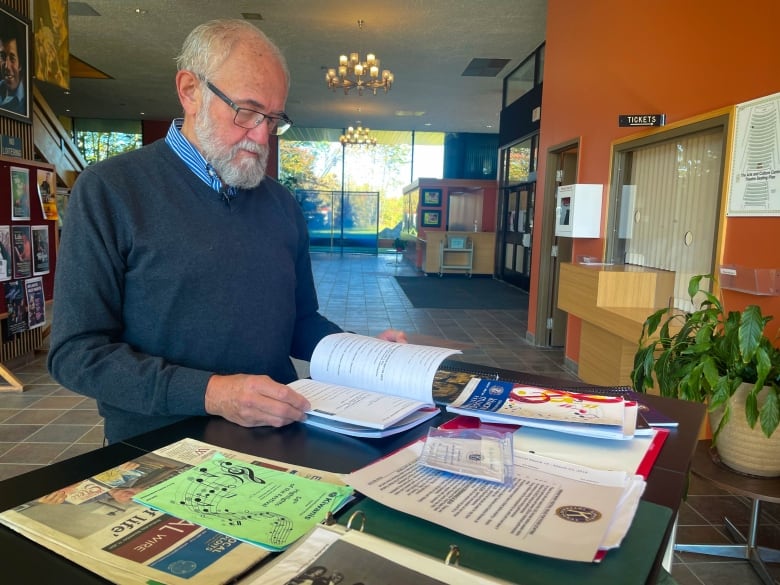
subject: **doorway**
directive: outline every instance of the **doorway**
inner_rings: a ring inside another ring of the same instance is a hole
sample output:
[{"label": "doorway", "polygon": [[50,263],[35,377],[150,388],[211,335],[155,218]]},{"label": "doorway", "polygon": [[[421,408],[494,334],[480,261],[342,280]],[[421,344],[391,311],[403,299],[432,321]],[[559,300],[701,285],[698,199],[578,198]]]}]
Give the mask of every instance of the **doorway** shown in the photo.
[{"label": "doorway", "polygon": [[368,192],[304,190],[296,189],[295,196],[302,209],[307,222],[310,241],[310,251],[324,251],[346,253],[363,253],[378,254],[379,228],[379,192]]},{"label": "doorway", "polygon": [[514,186],[504,188],[501,200],[502,204],[501,215],[503,219],[501,235],[503,239],[500,249],[500,278],[527,292],[530,287],[535,192],[536,182],[529,182]]},{"label": "doorway", "polygon": [[542,214],[543,222],[540,246],[540,263],[538,283],[538,296],[536,320],[537,325],[534,338],[535,345],[550,347],[561,347],[565,346],[568,314],[557,307],[560,264],[572,261],[572,238],[555,237],[556,205],[556,191],[559,186],[576,183],[577,178],[579,141],[575,140],[552,148],[548,151],[544,185],[545,193]]}]

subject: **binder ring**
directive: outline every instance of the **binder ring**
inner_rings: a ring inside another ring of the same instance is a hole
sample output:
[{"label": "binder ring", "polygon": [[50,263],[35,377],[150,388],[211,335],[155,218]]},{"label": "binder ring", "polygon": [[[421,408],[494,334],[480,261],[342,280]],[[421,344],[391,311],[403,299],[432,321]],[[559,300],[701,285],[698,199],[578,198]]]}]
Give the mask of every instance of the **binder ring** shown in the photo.
[{"label": "binder ring", "polygon": [[365,514],[362,510],[357,510],[350,516],[346,526],[348,530],[352,528],[352,523],[355,518],[359,516],[361,518],[361,522],[360,526],[359,531],[363,532],[365,525]]},{"label": "binder ring", "polygon": [[458,545],[451,544],[449,546],[450,550],[445,559],[445,564],[448,565],[455,565],[455,566],[459,565],[460,551]]}]

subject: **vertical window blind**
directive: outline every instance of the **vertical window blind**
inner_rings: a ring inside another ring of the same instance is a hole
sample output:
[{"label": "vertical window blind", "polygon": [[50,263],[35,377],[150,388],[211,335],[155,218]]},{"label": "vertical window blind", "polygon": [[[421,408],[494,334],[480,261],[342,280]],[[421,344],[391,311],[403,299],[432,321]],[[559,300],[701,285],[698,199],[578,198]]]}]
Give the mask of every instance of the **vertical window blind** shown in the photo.
[{"label": "vertical window blind", "polygon": [[674,298],[669,301],[682,310],[690,308],[690,300],[687,294],[687,285],[691,275],[708,273],[712,270],[719,209],[722,161],[723,129],[717,128],[681,137],[665,142],[646,146],[632,152],[631,178],[623,188],[623,206],[628,206],[628,211],[621,214],[619,230],[626,238],[625,263],[672,271],[676,273]]}]

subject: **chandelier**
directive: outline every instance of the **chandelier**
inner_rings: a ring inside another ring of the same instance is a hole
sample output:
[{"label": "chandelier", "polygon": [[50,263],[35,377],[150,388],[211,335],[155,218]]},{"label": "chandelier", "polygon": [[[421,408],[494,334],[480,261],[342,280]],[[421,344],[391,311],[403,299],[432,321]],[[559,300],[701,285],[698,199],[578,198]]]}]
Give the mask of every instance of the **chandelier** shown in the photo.
[{"label": "chandelier", "polygon": [[341,135],[339,140],[343,146],[354,145],[359,146],[372,147],[376,146],[376,138],[371,136],[369,128],[363,128],[359,121],[356,128],[350,126],[345,133]]},{"label": "chandelier", "polygon": [[[375,96],[379,88],[384,89],[385,94],[391,87],[394,80],[393,73],[388,69],[382,70],[380,76],[380,60],[372,53],[365,54],[365,60],[361,60],[359,52],[353,52],[348,55],[344,54],[339,57],[339,64],[337,68],[328,68],[326,75],[327,86],[335,92],[336,88],[342,88],[345,94],[356,88],[359,95],[363,94],[364,89],[371,90]],[[362,30],[365,21],[361,19],[357,21],[359,29]]]}]

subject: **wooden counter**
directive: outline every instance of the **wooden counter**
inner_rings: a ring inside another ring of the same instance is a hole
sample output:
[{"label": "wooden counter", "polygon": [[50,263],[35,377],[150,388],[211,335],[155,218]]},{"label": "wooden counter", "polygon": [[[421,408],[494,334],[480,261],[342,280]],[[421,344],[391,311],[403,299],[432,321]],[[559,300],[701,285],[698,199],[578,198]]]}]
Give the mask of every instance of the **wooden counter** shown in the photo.
[{"label": "wooden counter", "polygon": [[[493,275],[494,271],[495,245],[495,232],[460,232],[428,231],[424,239],[417,240],[422,247],[422,258],[421,270],[427,274],[439,274],[439,259],[440,243],[445,239],[446,235],[463,236],[471,238],[473,245],[473,255],[471,273]],[[444,269],[445,273],[454,272],[463,273],[463,270],[450,270]]]},{"label": "wooden counter", "polygon": [[675,276],[673,272],[628,265],[605,266],[564,263],[560,267],[560,281],[557,307],[582,320],[578,376],[588,383],[604,385],[631,385],[630,374],[645,319],[658,308],[667,306],[673,294]]}]

